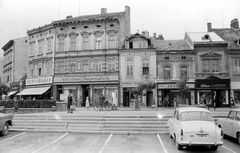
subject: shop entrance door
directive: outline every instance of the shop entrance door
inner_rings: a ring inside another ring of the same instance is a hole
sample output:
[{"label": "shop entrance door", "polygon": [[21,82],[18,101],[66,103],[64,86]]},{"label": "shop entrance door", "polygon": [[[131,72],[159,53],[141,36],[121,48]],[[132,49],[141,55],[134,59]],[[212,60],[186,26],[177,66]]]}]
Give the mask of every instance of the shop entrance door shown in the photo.
[{"label": "shop entrance door", "polygon": [[130,97],[129,99],[129,92],[123,92],[123,107],[129,107],[130,106],[129,101]]},{"label": "shop entrance door", "polygon": [[82,86],[82,90],[83,94],[82,92],[83,98],[82,108],[83,107],[87,106],[86,105],[86,97],[88,97],[91,102],[91,100],[89,96],[88,89],[89,91],[89,86]]},{"label": "shop entrance door", "polygon": [[146,95],[147,97],[146,96],[147,102],[146,106],[147,105],[148,106],[152,106],[153,104],[153,92],[151,91],[147,91]]}]

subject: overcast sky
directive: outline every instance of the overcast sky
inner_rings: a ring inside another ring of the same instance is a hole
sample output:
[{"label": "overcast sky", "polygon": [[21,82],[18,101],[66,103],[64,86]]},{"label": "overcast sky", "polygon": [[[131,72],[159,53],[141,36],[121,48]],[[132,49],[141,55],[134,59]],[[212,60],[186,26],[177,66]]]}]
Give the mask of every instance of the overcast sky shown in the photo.
[{"label": "overcast sky", "polygon": [[[100,14],[100,8],[107,8],[107,12],[124,12],[125,6],[129,6],[131,10],[131,33],[136,33],[138,29],[139,31],[148,30],[152,37],[152,33],[163,34],[165,39],[183,39],[185,32],[207,32],[207,22],[211,22],[213,28],[229,28],[231,19],[237,18],[240,22],[240,0],[0,0],[0,49],[10,40],[26,36],[26,31],[64,18],[69,15],[75,16],[84,15]],[[4,55],[2,48],[0,52],[0,57]]]}]

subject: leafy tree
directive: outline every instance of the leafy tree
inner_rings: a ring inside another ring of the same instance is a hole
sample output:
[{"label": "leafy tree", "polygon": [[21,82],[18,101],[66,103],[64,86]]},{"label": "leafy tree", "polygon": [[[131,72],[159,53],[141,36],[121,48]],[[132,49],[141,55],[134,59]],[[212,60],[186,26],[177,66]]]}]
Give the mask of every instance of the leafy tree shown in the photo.
[{"label": "leafy tree", "polygon": [[10,90],[10,89],[7,85],[3,84],[0,84],[0,96],[2,100],[2,94],[7,95]]},{"label": "leafy tree", "polygon": [[182,104],[186,104],[186,97],[190,91],[189,87],[187,85],[188,78],[184,78],[178,81],[176,81],[176,85],[177,87],[180,91],[180,95],[182,103]]}]

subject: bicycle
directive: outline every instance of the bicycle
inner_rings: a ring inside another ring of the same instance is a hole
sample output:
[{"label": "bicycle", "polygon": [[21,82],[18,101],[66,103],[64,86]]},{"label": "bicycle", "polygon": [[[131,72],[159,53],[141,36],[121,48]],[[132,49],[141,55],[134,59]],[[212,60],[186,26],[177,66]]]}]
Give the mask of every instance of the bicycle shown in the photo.
[{"label": "bicycle", "polygon": [[96,111],[103,111],[103,107],[104,108],[108,111],[112,110],[112,104],[107,101],[105,101],[105,102],[101,104],[100,102],[95,102],[93,105],[93,109]]}]

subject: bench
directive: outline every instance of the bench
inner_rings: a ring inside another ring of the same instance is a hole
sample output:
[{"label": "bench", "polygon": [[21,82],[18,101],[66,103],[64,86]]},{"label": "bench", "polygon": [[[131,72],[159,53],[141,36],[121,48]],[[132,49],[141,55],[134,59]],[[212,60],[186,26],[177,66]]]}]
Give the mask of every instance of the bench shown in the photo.
[{"label": "bench", "polygon": [[4,113],[5,106],[0,106],[0,112]]}]

